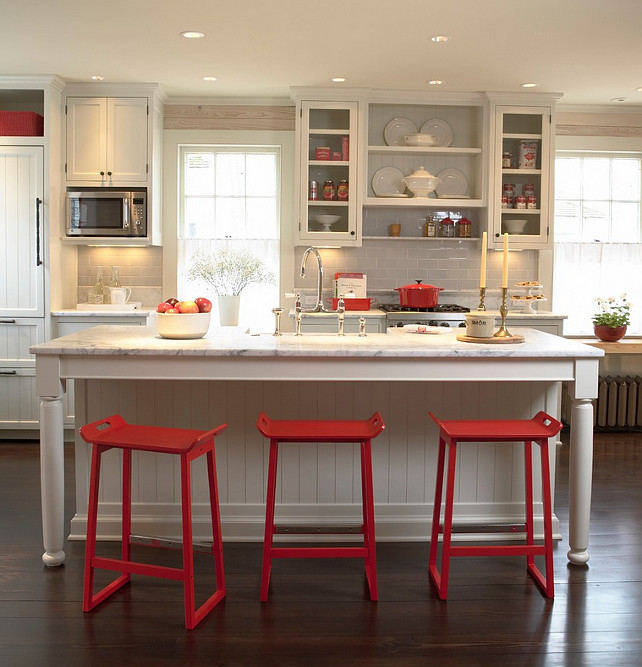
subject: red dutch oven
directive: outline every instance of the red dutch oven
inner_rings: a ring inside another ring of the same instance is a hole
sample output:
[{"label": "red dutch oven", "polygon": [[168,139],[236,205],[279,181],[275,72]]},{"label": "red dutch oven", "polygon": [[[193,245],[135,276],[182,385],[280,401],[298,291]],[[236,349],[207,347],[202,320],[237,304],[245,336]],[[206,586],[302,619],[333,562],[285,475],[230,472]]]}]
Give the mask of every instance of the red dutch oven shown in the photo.
[{"label": "red dutch oven", "polygon": [[430,285],[421,284],[421,280],[416,280],[417,284],[407,285],[403,287],[395,288],[399,293],[401,307],[420,308],[431,308],[438,305],[438,293],[444,289]]}]

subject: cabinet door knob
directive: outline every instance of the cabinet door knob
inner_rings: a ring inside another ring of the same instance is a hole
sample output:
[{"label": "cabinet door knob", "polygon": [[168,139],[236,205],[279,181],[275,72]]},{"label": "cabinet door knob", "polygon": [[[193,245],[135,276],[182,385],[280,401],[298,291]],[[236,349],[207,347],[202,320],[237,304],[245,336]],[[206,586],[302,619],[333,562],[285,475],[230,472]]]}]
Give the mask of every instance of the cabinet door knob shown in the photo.
[{"label": "cabinet door knob", "polygon": [[104,171],[100,171],[100,176],[104,176],[105,174],[105,172]]},{"label": "cabinet door knob", "polygon": [[108,170],[107,174],[110,178],[112,176],[112,172],[110,170],[109,172]]}]

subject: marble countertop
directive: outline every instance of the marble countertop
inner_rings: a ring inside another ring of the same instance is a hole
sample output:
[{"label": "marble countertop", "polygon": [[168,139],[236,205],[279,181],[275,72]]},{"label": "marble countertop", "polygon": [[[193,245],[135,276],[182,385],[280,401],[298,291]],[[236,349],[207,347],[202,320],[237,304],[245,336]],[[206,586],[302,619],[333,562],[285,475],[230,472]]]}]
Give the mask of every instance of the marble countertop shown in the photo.
[{"label": "marble countertop", "polygon": [[[530,312],[513,311],[508,313],[507,318],[531,319],[535,320],[548,319],[560,320],[568,318],[567,316],[544,311]],[[352,317],[357,318],[361,316],[376,318],[382,318],[386,316],[386,312],[377,308],[371,310],[357,311],[345,311],[345,318]],[[321,319],[326,318],[337,318],[336,312],[302,312],[302,318],[317,318]],[[499,317],[500,315],[498,310],[487,310],[485,313]],[[294,318],[295,311],[291,308],[288,315]],[[476,312],[472,308],[470,312]]]},{"label": "marble countertop", "polygon": [[399,329],[388,329],[389,333],[372,334],[362,337],[351,333],[339,338],[336,334],[305,334],[299,337],[287,333],[277,338],[271,334],[250,335],[234,329],[211,329],[207,336],[201,339],[177,340],[160,338],[154,326],[102,325],[32,346],[29,351],[38,355],[106,356],[111,355],[209,357],[289,357],[386,358],[597,358],[605,355],[601,349],[532,329],[522,329],[519,333],[525,336],[525,342],[509,344],[482,344],[457,341],[460,332],[450,330],[437,334],[412,334]]},{"label": "marble countertop", "polygon": [[155,308],[143,306],[139,308],[122,310],[113,309],[107,310],[79,310],[75,308],[57,310],[50,313],[53,317],[135,317],[140,318],[144,316],[149,316],[149,314],[155,312]]}]

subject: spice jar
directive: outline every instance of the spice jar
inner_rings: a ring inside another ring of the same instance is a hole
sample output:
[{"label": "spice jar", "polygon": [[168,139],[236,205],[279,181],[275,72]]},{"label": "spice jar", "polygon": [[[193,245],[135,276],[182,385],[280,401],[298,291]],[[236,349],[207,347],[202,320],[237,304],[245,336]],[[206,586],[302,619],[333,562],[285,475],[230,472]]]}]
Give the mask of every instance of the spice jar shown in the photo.
[{"label": "spice jar", "polygon": [[510,152],[503,152],[502,159],[502,168],[506,168],[510,169],[512,165],[512,157]]},{"label": "spice jar", "polygon": [[465,217],[460,219],[457,225],[457,236],[461,238],[471,238],[471,221]]},{"label": "spice jar", "polygon": [[447,238],[455,238],[455,223],[450,217],[446,217],[440,221],[440,236]]},{"label": "spice jar", "polygon": [[424,223],[423,230],[423,237],[436,237],[437,235],[436,223],[432,214],[428,214],[426,218],[426,222]]}]

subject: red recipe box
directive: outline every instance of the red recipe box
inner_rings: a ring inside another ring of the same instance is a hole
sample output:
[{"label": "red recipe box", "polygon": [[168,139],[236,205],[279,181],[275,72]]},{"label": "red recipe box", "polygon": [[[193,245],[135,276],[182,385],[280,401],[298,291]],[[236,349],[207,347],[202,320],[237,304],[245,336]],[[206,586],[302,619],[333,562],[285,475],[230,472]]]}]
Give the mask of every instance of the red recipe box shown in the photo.
[{"label": "red recipe box", "polygon": [[44,132],[44,121],[43,116],[35,112],[15,111],[0,111],[0,136],[43,136]]},{"label": "red recipe box", "polygon": [[319,161],[324,160],[331,160],[331,151],[330,147],[316,147],[315,152],[315,159]]}]

